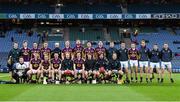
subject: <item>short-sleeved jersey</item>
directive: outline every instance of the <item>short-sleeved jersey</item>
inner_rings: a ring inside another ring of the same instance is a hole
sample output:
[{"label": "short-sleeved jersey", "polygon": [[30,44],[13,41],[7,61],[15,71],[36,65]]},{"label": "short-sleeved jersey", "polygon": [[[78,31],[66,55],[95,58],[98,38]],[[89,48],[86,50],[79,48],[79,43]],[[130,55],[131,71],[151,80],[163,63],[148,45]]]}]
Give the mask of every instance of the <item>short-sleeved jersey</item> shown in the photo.
[{"label": "short-sleeved jersey", "polygon": [[76,59],[76,54],[79,53],[81,53],[81,56],[83,56],[83,52],[84,48],[81,46],[77,47],[79,46],[75,46],[73,49],[73,52]]},{"label": "short-sleeved jersey", "polygon": [[50,64],[49,60],[43,60],[42,63],[42,65],[45,70],[49,69]]},{"label": "short-sleeved jersey", "polygon": [[139,56],[139,53],[137,49],[129,49],[128,53],[130,61],[131,60],[138,60]]},{"label": "short-sleeved jersey", "polygon": [[[94,48],[85,48],[84,51],[85,55],[89,55],[88,54],[92,56],[96,55],[95,54],[95,52]],[[86,58],[88,57],[86,56],[85,56]]]},{"label": "short-sleeved jersey", "polygon": [[33,59],[29,62],[32,64],[32,69],[33,69],[37,70],[40,66],[41,62],[41,59]]},{"label": "short-sleeved jersey", "polygon": [[83,59],[77,59],[77,57],[74,61],[75,67],[78,71],[79,70],[83,69],[84,61]]},{"label": "short-sleeved jersey", "polygon": [[[49,48],[42,48],[41,51],[41,58],[44,59],[44,56],[50,56],[51,54],[51,49]],[[49,59],[50,59],[50,58],[49,57]]]},{"label": "short-sleeved jersey", "polygon": [[73,49],[69,47],[70,48],[64,48],[62,51],[64,57],[65,55],[65,53],[70,53],[70,54],[72,58],[73,50]]},{"label": "short-sleeved jersey", "polygon": [[58,59],[53,58],[51,61],[51,63],[54,69],[59,69],[61,62],[61,61],[62,60]]},{"label": "short-sleeved jersey", "polygon": [[96,48],[95,49],[95,50],[97,57],[101,54],[107,55],[106,54],[106,48],[104,47],[100,47],[102,48],[98,47]]},{"label": "short-sleeved jersey", "polygon": [[38,49],[33,48],[32,50],[31,48],[31,59],[35,57],[34,56],[35,53],[39,55],[40,57],[41,53],[40,49],[36,48]]},{"label": "short-sleeved jersey", "polygon": [[26,48],[22,48],[21,51],[21,55],[23,58],[25,62],[26,62],[30,61],[31,57],[31,50],[28,48],[24,49]]}]

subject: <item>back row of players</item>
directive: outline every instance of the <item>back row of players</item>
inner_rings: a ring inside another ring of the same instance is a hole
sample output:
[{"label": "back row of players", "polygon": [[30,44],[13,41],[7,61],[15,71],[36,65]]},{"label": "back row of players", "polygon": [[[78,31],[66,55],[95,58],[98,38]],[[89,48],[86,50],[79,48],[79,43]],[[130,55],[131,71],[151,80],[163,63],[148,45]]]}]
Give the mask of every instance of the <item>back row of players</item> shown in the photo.
[{"label": "back row of players", "polygon": [[[142,40],[140,48],[137,49],[135,43],[131,43],[131,48],[127,50],[125,42],[121,42],[119,50],[114,47],[114,42],[110,42],[110,46],[107,50],[103,45],[103,42],[101,41],[98,42],[98,46],[94,49],[91,44],[91,42],[87,42],[87,48],[83,48],[80,40],[76,40],[76,46],[73,48],[70,47],[70,42],[68,41],[65,42],[65,48],[61,50],[59,44],[60,43],[55,43],[55,47],[52,51],[48,46],[48,42],[44,42],[43,46],[40,50],[37,43],[33,43],[33,48],[31,49],[28,48],[28,42],[26,41],[23,42],[23,48],[19,49],[18,47],[18,43],[14,41],[13,49],[9,53],[9,59],[11,59],[13,64],[10,65],[16,64],[16,69],[24,67],[28,68],[27,75],[29,80],[31,80],[33,74],[37,75],[37,80],[42,79],[46,73],[48,75],[49,79],[62,81],[64,75],[72,75],[74,78],[74,80],[87,80],[91,75],[93,80],[111,80],[113,72],[118,75],[117,79],[120,80],[122,79],[123,71],[126,75],[126,81],[127,83],[131,82],[138,81],[138,70],[140,70],[140,82],[144,81],[142,80],[145,72],[146,82],[152,82],[153,78],[153,69],[156,69],[157,73],[157,82],[163,82],[164,72],[166,67],[168,69],[170,81],[173,83],[174,82],[171,76],[172,70],[171,72],[172,66],[171,62],[172,58],[172,52],[166,43],[163,46],[162,50],[159,50],[157,44],[154,44],[152,50],[149,50],[146,45],[145,40]],[[101,73],[105,76],[103,78],[99,78]],[[12,71],[12,66],[9,65],[10,71]],[[81,75],[81,77],[78,77],[79,72]],[[130,71],[130,76],[129,74]]]}]

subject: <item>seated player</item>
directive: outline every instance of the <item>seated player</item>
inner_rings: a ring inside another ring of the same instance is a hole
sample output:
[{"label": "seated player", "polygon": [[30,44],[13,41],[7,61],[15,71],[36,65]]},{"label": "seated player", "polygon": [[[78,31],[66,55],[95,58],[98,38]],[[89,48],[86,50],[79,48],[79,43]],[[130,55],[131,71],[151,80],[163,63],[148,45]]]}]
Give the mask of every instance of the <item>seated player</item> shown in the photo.
[{"label": "seated player", "polygon": [[74,67],[73,65],[74,69],[74,76],[76,80],[80,83],[85,80],[82,79],[85,79],[85,70],[84,61],[81,57],[81,53],[77,53],[77,58],[75,58],[74,63]]},{"label": "seated player", "polygon": [[72,60],[73,58],[73,50],[70,46],[70,42],[69,41],[65,41],[65,47],[62,51],[61,56],[62,60],[64,60],[65,54],[66,53],[70,53],[70,56]]},{"label": "seated player", "polygon": [[140,83],[142,83],[143,79],[143,68],[145,68],[146,77],[146,81],[148,84],[148,78],[149,64],[149,48],[147,48],[145,40],[142,40],[141,43],[141,47],[139,49],[139,60],[140,74]]},{"label": "seated player", "polygon": [[36,75],[36,81],[40,81],[39,80],[41,73],[41,59],[39,59],[39,55],[36,53],[35,55],[34,53],[34,57],[30,62],[30,68],[28,72],[27,73],[29,80],[27,81],[32,81],[32,75]]},{"label": "seated player", "polygon": [[94,72],[94,76],[95,74],[97,79],[98,77],[98,81],[104,83],[105,79],[106,81],[107,73],[108,61],[104,58],[104,54],[102,52],[99,56],[98,60],[96,62],[95,66],[96,70]]},{"label": "seated player", "polygon": [[52,77],[52,80],[57,80],[61,81],[61,61],[59,57],[59,54],[58,53],[54,53],[54,57],[51,61],[51,69],[50,73]]},{"label": "seated player", "polygon": [[15,68],[15,70],[12,77],[16,80],[16,83],[20,83],[25,82],[27,78],[26,71],[28,67],[27,66],[24,62],[24,60],[22,56],[21,58],[20,56],[19,61],[20,62],[16,63]]},{"label": "seated player", "polygon": [[[50,70],[51,72],[50,68],[51,70],[50,64],[51,66],[49,59],[49,57],[48,56],[44,56],[44,60],[42,62],[42,67],[41,72],[42,70],[41,75],[41,79],[46,78],[44,77],[48,77],[49,81],[51,79],[51,75],[50,72],[51,74]],[[43,81],[43,80],[42,79],[42,81]]]},{"label": "seated player", "polygon": [[[113,52],[111,60],[109,61],[108,70],[109,68],[108,73],[109,78],[107,78],[111,81],[114,81],[118,83],[118,82],[122,83],[123,81],[122,82],[123,71],[121,70],[121,66],[119,60],[117,59],[117,55],[118,54],[114,53]],[[114,77],[115,79],[116,80],[113,79]]]},{"label": "seated player", "polygon": [[155,44],[154,43],[153,48],[150,52],[149,56],[150,60],[150,82],[152,82],[153,77],[152,79],[153,70],[155,67],[158,75],[158,79],[157,77],[158,82],[160,82],[160,73],[161,75],[160,66],[160,51],[158,50],[158,46],[159,45]]},{"label": "seated player", "polygon": [[129,69],[128,55],[128,48],[127,50],[125,42],[121,42],[121,46],[119,50],[118,51],[118,58],[120,61],[122,71],[124,67],[125,71],[124,71],[126,74],[126,81],[124,82],[129,83],[130,83],[129,76],[129,71],[128,67]]},{"label": "seated player", "polygon": [[172,58],[172,51],[169,47],[167,43],[164,43],[163,48],[161,51],[161,83],[163,83],[164,78],[164,74],[165,68],[167,68],[169,75],[169,77],[172,84],[174,81],[172,77],[172,62],[171,64]]},{"label": "seated player", "polygon": [[[70,53],[65,53],[65,55],[64,59],[61,64],[61,70],[62,76],[65,78],[61,80],[64,81],[67,83],[71,82],[73,79],[72,77],[74,76],[73,64],[73,60],[71,60]],[[70,78],[72,79],[67,79]]]},{"label": "seated player", "polygon": [[128,52],[130,66],[131,68],[131,80],[133,83],[133,72],[135,72],[135,77],[137,83],[138,81],[138,63],[139,53],[137,49],[136,48],[136,44],[135,43],[131,43],[131,47]]},{"label": "seated player", "polygon": [[95,58],[95,51],[93,47],[92,46],[91,42],[89,40],[87,43],[87,48],[84,49],[84,52],[85,56],[84,54],[85,59],[87,59],[87,55],[90,54],[93,58],[94,60]]},{"label": "seated player", "polygon": [[88,80],[91,84],[93,79],[96,80],[93,78],[95,78],[93,73],[96,61],[95,63],[95,59],[94,61],[93,57],[91,54],[87,54],[87,59],[85,61],[85,69],[86,67],[85,76],[87,80],[88,78]]}]

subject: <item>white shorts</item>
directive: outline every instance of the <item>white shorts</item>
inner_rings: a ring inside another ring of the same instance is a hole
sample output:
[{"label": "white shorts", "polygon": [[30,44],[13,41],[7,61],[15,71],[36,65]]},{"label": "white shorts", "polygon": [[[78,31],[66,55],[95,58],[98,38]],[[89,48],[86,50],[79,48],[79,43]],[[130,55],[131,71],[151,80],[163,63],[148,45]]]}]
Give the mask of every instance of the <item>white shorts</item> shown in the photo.
[{"label": "white shorts", "polygon": [[80,70],[76,70],[77,73],[82,73],[83,70],[82,69]]},{"label": "white shorts", "polygon": [[38,70],[32,69],[32,73],[35,74],[37,74]]},{"label": "white shorts", "polygon": [[149,66],[149,62],[147,61],[139,61],[139,67],[141,68],[145,67],[146,68]]},{"label": "white shorts", "polygon": [[150,67],[153,68],[160,68],[160,63],[158,62],[150,62]]},{"label": "white shorts", "polygon": [[30,62],[23,62],[26,64],[27,68],[29,68],[30,64]]},{"label": "white shorts", "polygon": [[130,67],[138,66],[138,60],[130,60],[129,63],[130,63]]},{"label": "white shorts", "polygon": [[120,61],[121,67],[124,68],[122,67],[127,68],[128,68],[128,61]]},{"label": "white shorts", "polygon": [[172,63],[170,62],[161,62],[161,68],[165,69],[166,68],[172,68]]}]

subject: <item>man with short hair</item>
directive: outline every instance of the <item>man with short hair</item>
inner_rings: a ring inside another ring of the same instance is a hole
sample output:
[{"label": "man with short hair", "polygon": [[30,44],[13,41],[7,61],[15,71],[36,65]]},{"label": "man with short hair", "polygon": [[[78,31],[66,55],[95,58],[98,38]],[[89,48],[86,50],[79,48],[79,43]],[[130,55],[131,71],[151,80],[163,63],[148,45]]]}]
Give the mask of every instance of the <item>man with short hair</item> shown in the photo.
[{"label": "man with short hair", "polygon": [[121,66],[121,69],[125,68],[123,69],[125,69],[126,77],[126,82],[129,83],[130,83],[129,76],[129,68],[128,55],[128,48],[127,50],[125,42],[121,42],[121,46],[119,50],[118,51],[118,58],[120,62]]},{"label": "man with short hair", "polygon": [[172,77],[172,62],[171,64],[172,58],[172,51],[169,47],[167,43],[164,43],[163,48],[161,51],[161,73],[162,71],[161,76],[161,83],[163,83],[164,77],[163,79],[164,75],[165,68],[167,68],[167,69],[169,73],[169,77],[172,84],[174,81]]}]

